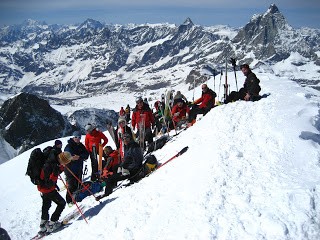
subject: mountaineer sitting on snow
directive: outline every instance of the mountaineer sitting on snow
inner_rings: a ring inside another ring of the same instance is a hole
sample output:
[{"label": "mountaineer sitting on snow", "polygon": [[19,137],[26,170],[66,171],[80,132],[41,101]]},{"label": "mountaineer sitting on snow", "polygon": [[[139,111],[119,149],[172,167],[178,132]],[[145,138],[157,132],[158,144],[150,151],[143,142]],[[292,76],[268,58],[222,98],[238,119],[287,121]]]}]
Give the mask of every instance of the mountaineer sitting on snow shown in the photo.
[{"label": "mountaineer sitting on snow", "polygon": [[172,120],[175,128],[177,129],[181,128],[182,125],[187,123],[187,119],[189,115],[190,109],[187,105],[183,100],[184,99],[180,98],[175,100],[176,104],[173,107],[171,112],[172,114]]},{"label": "mountaineer sitting on snow", "polygon": [[176,94],[173,99],[173,106],[176,104],[178,99],[181,99],[185,101],[186,102],[188,102],[187,98],[180,92],[182,91],[177,91]]},{"label": "mountaineer sitting on snow", "polygon": [[244,64],[240,66],[241,70],[246,77],[243,87],[238,92],[234,91],[232,91],[225,101],[225,103],[227,103],[239,100],[252,101],[256,101],[261,99],[261,97],[259,94],[260,90],[261,92],[261,88],[259,85],[260,81],[256,76],[251,70],[248,64]]},{"label": "mountaineer sitting on snow", "polygon": [[212,89],[208,88],[207,84],[202,84],[202,95],[199,99],[195,100],[192,104],[192,108],[190,112],[188,121],[190,124],[191,125],[195,122],[197,115],[197,114],[201,114],[205,115],[214,107],[215,103],[215,97],[217,96],[215,92]]},{"label": "mountaineer sitting on snow", "polygon": [[103,151],[103,159],[104,157],[103,168],[101,178],[107,178],[109,175],[117,172],[117,169],[120,162],[118,150],[113,150],[111,146],[106,146]]},{"label": "mountaineer sitting on snow", "polygon": [[125,145],[124,152],[124,158],[123,162],[119,164],[118,172],[111,175],[105,181],[106,186],[104,195],[97,197],[97,200],[103,197],[110,195],[112,192],[114,187],[116,187],[118,181],[123,181],[121,180],[129,179],[131,183],[137,181],[141,178],[139,173],[142,171],[143,154],[139,144],[134,141],[131,134],[125,133],[123,136],[123,140]]}]

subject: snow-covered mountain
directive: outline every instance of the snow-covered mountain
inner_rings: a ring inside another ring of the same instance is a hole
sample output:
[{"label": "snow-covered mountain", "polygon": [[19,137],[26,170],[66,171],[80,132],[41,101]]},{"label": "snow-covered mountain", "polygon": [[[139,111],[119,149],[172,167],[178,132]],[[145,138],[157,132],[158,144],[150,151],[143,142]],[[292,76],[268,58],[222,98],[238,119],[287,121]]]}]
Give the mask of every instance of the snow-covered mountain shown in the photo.
[{"label": "snow-covered mountain", "polygon": [[[88,224],[80,217],[69,226],[61,231],[45,238],[49,239],[82,239],[161,240],[182,239],[255,240],[259,239],[272,240],[320,240],[320,167],[319,163],[320,157],[319,91],[309,87],[302,87],[288,78],[265,72],[263,68],[256,68],[255,72],[261,81],[262,92],[271,94],[257,102],[248,102],[240,101],[215,107],[204,117],[159,150],[154,153],[160,162],[164,162],[184,147],[189,146],[188,151],[138,183],[126,188],[118,190],[99,203],[92,197],[86,198],[79,204],[86,207],[84,211]],[[0,220],[1,226],[7,230],[13,240],[20,240],[30,239],[39,229],[41,210],[41,196],[25,174],[30,150],[0,165],[0,187],[1,197]],[[122,99],[120,92],[117,99],[113,93],[75,101],[78,106],[98,106],[108,105],[118,109],[125,102],[134,102],[134,98],[130,95]],[[193,93],[197,98],[201,93],[201,88],[197,87],[194,92],[180,89],[188,99],[192,99]],[[61,112],[73,111],[73,106],[54,106]],[[208,82],[208,86],[220,93],[212,77]],[[73,206],[64,210],[62,216],[77,209]],[[40,145],[43,147],[53,144],[53,140]],[[64,147],[68,138],[61,138]],[[90,168],[90,159],[85,163]],[[230,86],[234,90],[234,80]],[[62,197],[67,193],[63,190]],[[64,185],[59,181],[59,186]]]},{"label": "snow-covered mountain", "polygon": [[[305,71],[305,65],[312,66],[312,71],[319,74],[320,38],[320,31],[316,29],[293,29],[273,3],[265,13],[254,15],[246,26],[240,29],[236,29],[226,26],[218,26],[206,27],[195,25],[189,17],[185,22],[178,26],[170,24],[118,25],[106,25],[92,19],[87,19],[83,24],[61,26],[28,20],[20,25],[8,26],[0,29],[0,91],[4,93],[16,93],[22,91],[60,98],[65,98],[65,93],[76,92],[72,99],[82,97],[120,91],[131,92],[140,92],[175,86],[184,82],[191,70],[199,68],[205,64],[209,64],[219,71],[223,66],[226,58],[235,57],[239,63],[247,62],[253,66],[264,65],[268,71],[273,71],[272,66],[283,61],[289,61],[292,52],[302,57],[300,62],[290,62],[293,67],[301,67],[301,71]],[[297,80],[313,85],[317,85],[316,79],[309,76],[305,76]],[[280,74],[290,74],[290,70]],[[290,79],[296,78],[291,73]]]}]

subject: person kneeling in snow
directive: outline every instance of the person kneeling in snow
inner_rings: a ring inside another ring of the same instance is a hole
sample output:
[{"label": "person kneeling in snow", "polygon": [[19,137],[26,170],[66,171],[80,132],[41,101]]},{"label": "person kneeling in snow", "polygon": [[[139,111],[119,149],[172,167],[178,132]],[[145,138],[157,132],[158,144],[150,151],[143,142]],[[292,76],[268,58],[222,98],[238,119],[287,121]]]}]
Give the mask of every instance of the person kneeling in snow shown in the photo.
[{"label": "person kneeling in snow", "polygon": [[[51,150],[48,158],[44,165],[40,175],[40,179],[43,180],[41,184],[37,186],[39,191],[41,192],[42,202],[42,212],[41,216],[40,229],[39,233],[51,232],[60,227],[62,223],[58,221],[62,212],[65,208],[66,202],[56,189],[58,176],[63,172],[65,165],[71,162],[73,158],[69,152],[63,152],[57,155],[56,155],[54,150]],[[49,222],[49,210],[53,201],[57,206],[51,217]]]},{"label": "person kneeling in snow", "polygon": [[131,134],[125,133],[123,135],[123,140],[125,145],[124,148],[124,157],[123,162],[119,164],[118,172],[108,177],[105,182],[106,186],[105,189],[105,193],[99,198],[107,196],[111,194],[118,181],[123,181],[121,180],[129,179],[131,183],[140,180],[140,171],[142,171],[143,154],[139,144],[134,141]]}]

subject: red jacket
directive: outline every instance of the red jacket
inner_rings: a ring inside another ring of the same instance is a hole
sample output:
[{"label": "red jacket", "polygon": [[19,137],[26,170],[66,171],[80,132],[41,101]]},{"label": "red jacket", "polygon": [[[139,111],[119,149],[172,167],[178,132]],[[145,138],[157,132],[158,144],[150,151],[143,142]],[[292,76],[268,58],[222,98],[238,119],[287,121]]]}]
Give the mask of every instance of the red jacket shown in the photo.
[{"label": "red jacket", "polygon": [[126,115],[125,114],[125,111],[123,107],[122,106],[119,112],[119,115],[122,116]]},{"label": "red jacket", "polygon": [[112,170],[116,165],[120,163],[119,158],[119,152],[116,150],[115,150],[109,154],[109,155],[107,156],[112,158],[112,160],[109,165],[107,169],[108,171],[112,171]]},{"label": "red jacket", "polygon": [[199,108],[210,108],[210,109],[214,106],[215,102],[216,93],[210,89],[208,87],[208,89],[206,92],[202,92],[202,97],[194,101],[194,104],[196,104],[200,103]]},{"label": "red jacket", "polygon": [[137,105],[136,107],[133,111],[132,116],[132,124],[133,128],[135,128],[137,124],[137,128],[139,128],[139,122],[141,122],[141,114],[144,114],[145,116],[145,128],[149,128],[154,125],[155,121],[154,122],[154,117],[151,110],[148,106],[148,105],[144,103],[142,108],[140,109],[138,109]]},{"label": "red jacket", "polygon": [[[100,131],[97,131],[95,128],[91,133],[87,133],[85,139],[85,146],[88,152],[89,151],[91,154],[92,150],[92,146],[95,145],[98,151],[99,144],[101,143],[103,148],[108,142],[108,138]],[[101,141],[101,140],[103,140],[102,144]]]},{"label": "red jacket", "polygon": [[60,164],[58,160],[58,156],[54,150],[52,151],[51,151],[47,160],[42,169],[40,175],[40,179],[44,182],[39,185],[37,185],[38,190],[42,193],[49,193],[55,190],[56,189],[56,185],[58,178],[59,174],[63,172],[64,171],[64,167]]},{"label": "red jacket", "polygon": [[[189,115],[190,109],[185,103],[181,106],[180,108],[178,104],[173,105],[175,106],[173,107],[171,112],[173,117],[173,121],[177,123],[183,119],[186,118],[186,113],[188,113]],[[175,116],[175,113],[179,113],[179,115]]]}]

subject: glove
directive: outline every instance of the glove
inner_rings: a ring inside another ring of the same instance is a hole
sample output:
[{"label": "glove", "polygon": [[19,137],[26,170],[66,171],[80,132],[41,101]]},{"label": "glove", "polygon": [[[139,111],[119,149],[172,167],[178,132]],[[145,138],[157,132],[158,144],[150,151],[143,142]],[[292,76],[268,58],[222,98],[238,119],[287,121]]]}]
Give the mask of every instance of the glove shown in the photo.
[{"label": "glove", "polygon": [[175,115],[173,116],[179,116],[181,114],[178,112],[173,114]]}]

